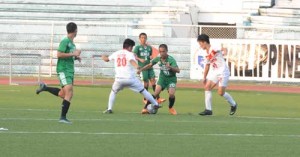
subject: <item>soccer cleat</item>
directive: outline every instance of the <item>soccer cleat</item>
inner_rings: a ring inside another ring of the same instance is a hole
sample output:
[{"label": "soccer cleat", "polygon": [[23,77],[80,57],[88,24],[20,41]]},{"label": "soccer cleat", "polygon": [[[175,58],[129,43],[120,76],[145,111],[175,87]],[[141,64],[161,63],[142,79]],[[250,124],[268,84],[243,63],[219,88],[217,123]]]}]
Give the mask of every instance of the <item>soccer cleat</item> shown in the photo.
[{"label": "soccer cleat", "polygon": [[73,123],[66,118],[60,118],[59,123],[71,124]]},{"label": "soccer cleat", "polygon": [[169,108],[169,113],[172,115],[177,115],[177,113],[175,109],[173,108]]},{"label": "soccer cleat", "polygon": [[112,114],[114,112],[111,110],[106,109],[106,110],[102,112],[105,114]]},{"label": "soccer cleat", "polygon": [[146,109],[142,109],[141,114],[149,114],[148,110]]},{"label": "soccer cleat", "polygon": [[230,113],[230,115],[234,115],[237,109],[237,102],[235,106],[231,106]]},{"label": "soccer cleat", "polygon": [[39,84],[39,88],[36,90],[36,94],[38,94],[43,91],[45,91],[45,90],[47,86],[45,83],[42,82]]},{"label": "soccer cleat", "polygon": [[158,97],[157,102],[160,104],[166,101],[166,99],[160,98],[159,99]]},{"label": "soccer cleat", "polygon": [[199,115],[203,116],[212,115],[214,113],[210,110],[206,110],[206,108],[204,111],[199,113]]}]

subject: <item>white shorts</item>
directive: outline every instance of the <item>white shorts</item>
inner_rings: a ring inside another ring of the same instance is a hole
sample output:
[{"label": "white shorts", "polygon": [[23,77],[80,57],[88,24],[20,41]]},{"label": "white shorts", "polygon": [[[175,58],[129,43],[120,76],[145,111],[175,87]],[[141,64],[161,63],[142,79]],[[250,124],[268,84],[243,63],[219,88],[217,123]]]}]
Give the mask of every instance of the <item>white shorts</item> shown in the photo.
[{"label": "white shorts", "polygon": [[126,87],[127,87],[133,91],[138,93],[144,90],[144,87],[140,80],[136,79],[138,78],[126,79],[120,79],[116,78],[113,84],[112,89],[115,93],[117,93]]},{"label": "white shorts", "polygon": [[219,87],[227,87],[229,79],[229,75],[216,74],[212,72],[210,72],[207,77],[207,80],[209,80],[217,84],[218,82]]}]

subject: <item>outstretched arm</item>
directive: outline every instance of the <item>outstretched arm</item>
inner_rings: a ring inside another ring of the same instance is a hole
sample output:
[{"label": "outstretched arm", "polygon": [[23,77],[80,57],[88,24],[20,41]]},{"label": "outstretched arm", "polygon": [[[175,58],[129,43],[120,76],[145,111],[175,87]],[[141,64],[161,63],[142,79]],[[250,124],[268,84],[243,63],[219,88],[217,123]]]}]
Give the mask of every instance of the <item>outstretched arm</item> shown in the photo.
[{"label": "outstretched arm", "polygon": [[203,84],[206,84],[207,78],[208,73],[210,68],[210,64],[206,64],[204,71],[204,72]]},{"label": "outstretched arm", "polygon": [[108,56],[106,55],[102,55],[102,60],[106,61],[104,62],[109,62],[110,61]]}]

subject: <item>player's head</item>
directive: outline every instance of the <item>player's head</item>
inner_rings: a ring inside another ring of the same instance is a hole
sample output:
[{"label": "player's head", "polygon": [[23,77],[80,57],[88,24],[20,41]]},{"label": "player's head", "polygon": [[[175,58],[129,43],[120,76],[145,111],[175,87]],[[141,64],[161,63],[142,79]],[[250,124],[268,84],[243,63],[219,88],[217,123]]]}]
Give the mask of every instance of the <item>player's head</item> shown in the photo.
[{"label": "player's head", "polygon": [[123,49],[125,49],[131,52],[134,46],[135,46],[135,42],[131,39],[125,39],[123,43]]},{"label": "player's head", "polygon": [[161,58],[166,58],[168,55],[168,46],[166,44],[163,44],[159,45],[159,51]]},{"label": "player's head", "polygon": [[139,36],[140,44],[145,45],[147,40],[147,34],[145,33],[140,33]]},{"label": "player's head", "polygon": [[68,34],[72,34],[75,38],[77,34],[77,25],[73,22],[71,22],[67,24],[66,29]]},{"label": "player's head", "polygon": [[210,43],[209,36],[205,34],[202,34],[198,36],[197,41],[202,49],[206,49],[207,47]]}]

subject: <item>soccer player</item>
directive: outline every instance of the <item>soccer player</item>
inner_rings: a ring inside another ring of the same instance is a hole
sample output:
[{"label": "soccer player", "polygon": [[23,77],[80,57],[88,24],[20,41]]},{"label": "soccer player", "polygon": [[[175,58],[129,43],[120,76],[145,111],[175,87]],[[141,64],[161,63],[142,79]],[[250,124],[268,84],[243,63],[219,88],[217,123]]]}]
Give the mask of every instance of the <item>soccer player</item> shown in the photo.
[{"label": "soccer player", "polygon": [[61,116],[59,122],[64,123],[72,123],[67,119],[67,115],[71,102],[71,100],[73,96],[73,92],[74,70],[74,60],[78,60],[81,61],[81,60],[80,56],[81,52],[80,50],[76,50],[76,47],[73,41],[77,34],[77,26],[75,23],[71,22],[69,23],[68,23],[66,27],[67,33],[67,37],[66,37],[61,41],[57,50],[57,56],[58,58],[56,71],[62,88],[61,89],[47,86],[43,83],[40,83],[40,88],[36,90],[37,95],[38,94],[43,91],[47,91],[56,96],[62,97],[63,99],[62,103]]},{"label": "soccer player", "polygon": [[[174,109],[176,85],[177,81],[176,73],[180,73],[180,70],[175,60],[172,56],[168,55],[168,48],[166,44],[162,44],[159,46],[159,50],[160,56],[153,59],[150,63],[139,70],[138,73],[153,67],[156,64],[158,64],[160,68],[160,72],[158,82],[153,97],[157,97],[164,89],[167,89],[169,94],[169,110],[170,114],[175,115],[177,115],[177,113],[175,109]],[[150,103],[147,103],[142,111],[142,113],[147,113],[147,105]]]},{"label": "soccer player", "polygon": [[[140,45],[138,45],[135,47],[133,52],[135,53],[137,57],[136,58],[140,67],[144,67],[145,65],[149,64],[152,58],[152,47],[146,44],[147,40],[147,34],[145,33],[140,33],[139,36]],[[142,78],[144,85],[144,87],[147,91],[148,89],[149,85],[149,81],[152,86],[154,93],[155,91],[156,85],[155,74],[153,68],[149,68],[149,69],[142,72]],[[158,102],[163,102],[166,100],[161,98],[160,98],[158,94],[157,100],[158,98]],[[146,102],[144,97],[144,101],[146,104],[147,100]]]},{"label": "soccer player", "polygon": [[136,76],[136,70],[134,70],[140,68],[139,67],[135,57],[134,53],[132,53],[132,50],[135,44],[134,40],[129,39],[125,39],[123,43],[123,50],[118,50],[120,51],[115,52],[108,57],[108,56],[103,55],[102,58],[105,62],[114,61],[115,75],[115,80],[113,84],[112,89],[109,96],[108,107],[106,111],[103,112],[109,114],[114,112],[112,110],[116,96],[116,94],[124,88],[127,87],[134,91],[134,92],[138,92],[140,93],[156,107],[154,108],[159,108],[159,104],[157,102],[147,90],[146,91],[144,87],[142,84]]},{"label": "soccer player", "polygon": [[210,44],[209,36],[205,34],[202,34],[198,36],[197,40],[199,44],[203,51],[207,54],[205,62],[206,62],[205,68],[204,72],[203,83],[205,87],[205,110],[198,114],[204,116],[213,114],[212,109],[212,90],[218,83],[218,94],[223,97],[227,100],[231,107],[229,115],[234,115],[236,111],[237,107],[237,104],[230,94],[226,92],[226,88],[229,80],[230,72],[228,67],[226,63],[221,50],[217,48],[213,48]]}]

